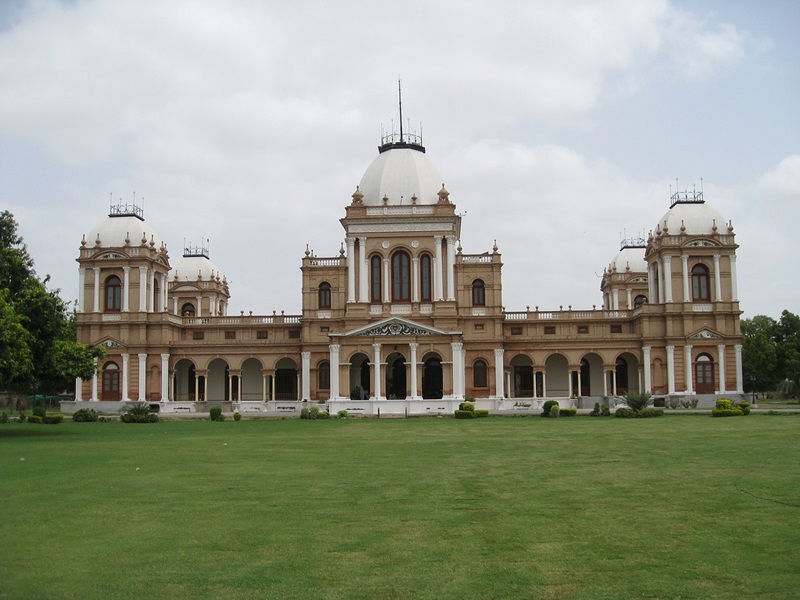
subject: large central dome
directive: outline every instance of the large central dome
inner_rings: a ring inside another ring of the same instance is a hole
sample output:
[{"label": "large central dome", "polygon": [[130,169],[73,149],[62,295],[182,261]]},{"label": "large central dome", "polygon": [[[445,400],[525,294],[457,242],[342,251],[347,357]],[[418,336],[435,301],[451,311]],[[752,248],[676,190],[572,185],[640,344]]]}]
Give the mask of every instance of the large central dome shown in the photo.
[{"label": "large central dome", "polygon": [[[363,195],[363,203],[368,206],[399,205],[423,204],[427,205],[436,204],[439,200],[438,193],[442,186],[441,177],[421,146],[399,143],[382,146],[380,153],[367,169],[358,187]],[[411,197],[416,197],[415,202]]]}]

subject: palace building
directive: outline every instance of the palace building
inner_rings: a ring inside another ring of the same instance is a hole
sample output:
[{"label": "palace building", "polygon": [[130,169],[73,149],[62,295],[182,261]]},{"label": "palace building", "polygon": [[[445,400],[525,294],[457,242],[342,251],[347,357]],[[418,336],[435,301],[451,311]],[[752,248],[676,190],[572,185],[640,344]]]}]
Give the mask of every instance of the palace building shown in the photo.
[{"label": "palace building", "polygon": [[162,412],[205,412],[211,404],[246,414],[294,414],[306,402],[325,402],[332,411],[344,409],[356,414],[433,414],[450,412],[467,397],[493,412],[537,409],[547,399],[557,399],[563,406],[592,407],[595,402],[610,403],[628,391],[649,391],[658,396],[694,397],[707,406],[720,395],[735,396],[743,391],[735,237],[732,225],[704,201],[702,192],[675,192],[669,208],[646,239],[627,241],[605,270],[601,282],[602,309],[510,312],[503,309],[502,259],[497,246],[482,254],[464,254],[460,245],[461,216],[417,135],[386,136],[343,212],[344,239],[338,256],[316,257],[307,248],[302,259],[302,313],[297,315],[228,315],[231,288],[205,247],[185,247],[183,256],[174,260],[137,205],[113,205],[107,218],[82,238],[79,256],[78,340],[108,349],[93,381],[76,381],[76,400],[66,411],[104,401],[103,410],[113,410],[129,400],[158,404]]}]

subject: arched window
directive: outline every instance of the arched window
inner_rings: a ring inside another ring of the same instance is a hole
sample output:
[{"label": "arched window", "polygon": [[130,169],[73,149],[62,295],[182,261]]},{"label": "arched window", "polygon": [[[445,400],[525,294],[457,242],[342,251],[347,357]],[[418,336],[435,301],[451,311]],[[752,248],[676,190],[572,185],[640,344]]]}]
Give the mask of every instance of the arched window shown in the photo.
[{"label": "arched window", "polygon": [[432,300],[432,293],[431,276],[432,272],[431,265],[431,259],[430,255],[424,254],[420,258],[420,299],[424,302],[428,302]]},{"label": "arched window", "polygon": [[118,401],[121,399],[120,394],[120,374],[118,365],[114,362],[110,362],[105,364],[102,371],[102,392],[101,399],[108,401]]},{"label": "arched window", "polygon": [[106,293],[105,296],[105,311],[110,312],[119,312],[121,309],[121,282],[118,276],[112,275],[106,279],[105,288]]},{"label": "arched window", "polygon": [[180,316],[191,317],[195,316],[195,308],[193,304],[189,302],[182,304]]},{"label": "arched window", "polygon": [[487,370],[487,363],[482,360],[477,360],[473,365],[473,387],[478,388],[484,388],[488,387]]},{"label": "arched window", "polygon": [[327,360],[323,362],[318,365],[318,389],[323,390],[330,390],[330,364]]},{"label": "arched window", "polygon": [[410,262],[409,255],[403,251],[398,251],[392,257],[392,297],[393,301],[410,302]]},{"label": "arched window", "polygon": [[322,282],[319,286],[318,294],[319,298],[319,309],[331,309],[331,285],[327,282]]},{"label": "arched window", "polygon": [[634,302],[634,308],[639,308],[643,305],[647,303],[647,299],[646,296],[640,294],[635,297]]},{"label": "arched window", "polygon": [[709,270],[704,264],[697,264],[691,269],[692,283],[692,297],[693,301],[710,301],[709,276]]},{"label": "arched window", "polygon": [[473,306],[485,306],[485,286],[483,280],[479,279],[475,279],[472,285],[472,302]]},{"label": "arched window", "polygon": [[377,255],[372,257],[370,264],[371,294],[371,302],[378,303],[382,302],[381,287],[381,257]]},{"label": "arched window", "polygon": [[715,388],[714,365],[713,360],[709,354],[700,354],[696,360],[695,366],[696,390],[698,394],[715,393]]}]

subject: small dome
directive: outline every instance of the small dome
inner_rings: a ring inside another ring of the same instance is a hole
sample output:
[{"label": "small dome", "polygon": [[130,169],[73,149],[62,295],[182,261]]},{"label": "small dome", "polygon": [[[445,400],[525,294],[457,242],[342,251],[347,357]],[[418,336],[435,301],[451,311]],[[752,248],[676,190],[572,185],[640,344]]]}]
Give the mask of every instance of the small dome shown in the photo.
[{"label": "small dome", "polygon": [[183,256],[174,262],[169,274],[169,280],[188,281],[190,282],[198,280],[199,275],[201,279],[206,281],[219,278],[222,280],[222,276],[218,268],[209,258],[204,255],[193,255],[191,256]]},{"label": "small dome", "polygon": [[430,205],[439,203],[438,191],[442,188],[442,180],[437,170],[424,152],[413,147],[396,147],[383,150],[367,169],[358,187],[363,196],[363,204],[367,206],[400,205],[412,205],[412,197],[416,197],[416,204]]},{"label": "small dome", "polygon": [[658,223],[656,230],[666,231],[671,235],[679,235],[683,233],[690,235],[712,235],[715,224],[721,233],[725,230],[726,222],[722,215],[704,202],[676,202]]},{"label": "small dome", "polygon": [[142,240],[145,239],[145,245],[150,246],[152,240],[155,249],[160,249],[162,242],[158,235],[144,220],[132,215],[110,216],[90,231],[86,238],[86,247],[111,248],[129,246],[137,247],[142,245]]},{"label": "small dome", "polygon": [[631,273],[646,273],[648,269],[644,256],[646,248],[634,246],[624,246],[611,262],[610,266],[613,271],[615,268],[618,273],[625,273],[629,267]]}]

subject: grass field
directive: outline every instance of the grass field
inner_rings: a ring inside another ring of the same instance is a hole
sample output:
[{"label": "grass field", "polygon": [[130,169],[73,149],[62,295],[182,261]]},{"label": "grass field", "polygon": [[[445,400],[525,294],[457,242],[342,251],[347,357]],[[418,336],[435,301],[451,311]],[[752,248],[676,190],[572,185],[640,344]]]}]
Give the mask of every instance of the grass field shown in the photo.
[{"label": "grass field", "polygon": [[644,420],[581,417],[568,419],[500,418],[459,421],[449,418],[375,420],[118,423],[10,424],[0,426],[0,492],[5,503],[0,515],[0,598],[106,598],[406,598],[410,599],[535,598],[797,598],[800,590],[800,417],[753,416],[715,420],[707,416],[673,416]]}]

